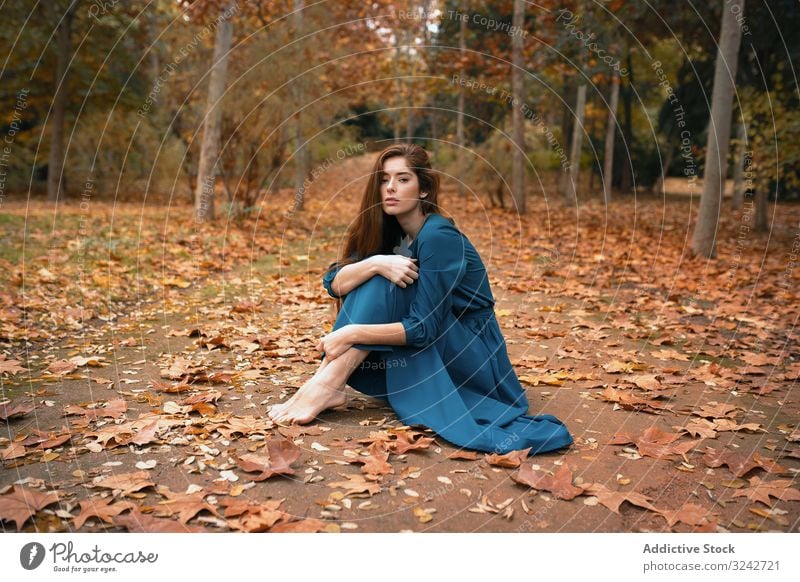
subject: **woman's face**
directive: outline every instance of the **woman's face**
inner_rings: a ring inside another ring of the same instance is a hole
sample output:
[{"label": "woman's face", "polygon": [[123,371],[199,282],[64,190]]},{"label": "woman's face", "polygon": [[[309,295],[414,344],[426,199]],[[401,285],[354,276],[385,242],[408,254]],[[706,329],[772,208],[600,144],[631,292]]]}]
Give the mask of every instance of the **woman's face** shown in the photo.
[{"label": "woman's face", "polygon": [[420,193],[418,177],[407,165],[405,158],[401,157],[391,157],[384,161],[381,177],[381,197],[383,209],[386,214],[398,216],[416,212],[420,205],[420,196],[424,197],[427,193]]}]

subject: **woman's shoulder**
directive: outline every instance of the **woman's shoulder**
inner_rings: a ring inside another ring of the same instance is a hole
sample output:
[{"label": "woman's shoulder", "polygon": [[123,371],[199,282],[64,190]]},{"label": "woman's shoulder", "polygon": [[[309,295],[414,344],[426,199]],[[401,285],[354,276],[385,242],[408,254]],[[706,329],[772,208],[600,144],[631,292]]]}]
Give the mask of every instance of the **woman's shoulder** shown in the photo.
[{"label": "woman's shoulder", "polygon": [[460,234],[460,231],[455,224],[454,220],[437,213],[432,213],[426,220],[421,231],[418,234],[418,238],[429,238],[433,236],[440,236],[444,233],[455,234]]}]

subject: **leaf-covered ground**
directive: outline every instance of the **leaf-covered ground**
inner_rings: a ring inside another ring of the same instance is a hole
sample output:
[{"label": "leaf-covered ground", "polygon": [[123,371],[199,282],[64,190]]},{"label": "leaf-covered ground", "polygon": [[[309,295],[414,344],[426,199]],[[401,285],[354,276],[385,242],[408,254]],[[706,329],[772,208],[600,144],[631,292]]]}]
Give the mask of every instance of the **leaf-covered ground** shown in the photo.
[{"label": "leaf-covered ground", "polygon": [[317,366],[316,341],[333,324],[333,305],[319,283],[324,267],[335,259],[347,221],[356,212],[361,181],[339,192],[320,185],[345,184],[369,164],[359,159],[345,168],[332,169],[310,189],[306,211],[292,215],[277,196],[268,199],[257,219],[196,225],[188,207],[144,207],[132,205],[3,205],[0,259],[0,523],[6,531],[692,531],[795,531],[800,520],[797,380],[799,376],[797,230],[800,207],[780,205],[769,235],[754,234],[747,212],[727,211],[718,240],[719,257],[711,262],[691,258],[687,247],[696,210],[689,199],[620,198],[609,210],[594,200],[576,210],[536,195],[523,219],[446,191],[442,203],[484,256],[497,301],[496,312],[533,413],[552,413],[565,420],[576,440],[569,450],[526,458],[524,451],[498,456],[459,450],[423,428],[402,426],[383,403],[353,392],[347,411],[329,411],[310,426],[286,428],[273,425],[265,414],[268,405],[286,399]]}]

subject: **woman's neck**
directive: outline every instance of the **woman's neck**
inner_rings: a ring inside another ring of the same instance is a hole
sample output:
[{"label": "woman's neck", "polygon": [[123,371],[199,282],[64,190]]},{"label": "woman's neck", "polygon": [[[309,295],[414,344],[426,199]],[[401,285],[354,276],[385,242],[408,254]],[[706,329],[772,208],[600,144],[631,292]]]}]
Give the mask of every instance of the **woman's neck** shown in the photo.
[{"label": "woman's neck", "polygon": [[420,212],[410,216],[404,216],[402,217],[398,216],[397,219],[403,231],[410,240],[414,240],[422,226],[427,218],[427,215],[423,214]]}]

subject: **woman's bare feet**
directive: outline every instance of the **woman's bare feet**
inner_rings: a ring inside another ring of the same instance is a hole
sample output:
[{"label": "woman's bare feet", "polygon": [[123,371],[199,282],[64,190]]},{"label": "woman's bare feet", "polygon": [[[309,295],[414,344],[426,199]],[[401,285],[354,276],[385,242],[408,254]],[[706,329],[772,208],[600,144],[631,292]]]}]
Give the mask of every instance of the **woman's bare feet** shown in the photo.
[{"label": "woman's bare feet", "polygon": [[315,375],[310,379],[286,402],[274,405],[268,410],[268,415],[274,422],[305,424],[312,421],[320,412],[346,404],[346,398],[345,391],[346,383],[352,372],[361,364],[368,354],[365,350],[350,348],[345,354],[331,361],[325,359]]},{"label": "woman's bare feet", "polygon": [[331,387],[322,383],[318,378],[314,377],[304,384],[287,402],[271,407],[267,414],[274,422],[289,424],[305,424],[311,422],[321,411],[345,405],[347,400],[343,388]]}]

